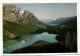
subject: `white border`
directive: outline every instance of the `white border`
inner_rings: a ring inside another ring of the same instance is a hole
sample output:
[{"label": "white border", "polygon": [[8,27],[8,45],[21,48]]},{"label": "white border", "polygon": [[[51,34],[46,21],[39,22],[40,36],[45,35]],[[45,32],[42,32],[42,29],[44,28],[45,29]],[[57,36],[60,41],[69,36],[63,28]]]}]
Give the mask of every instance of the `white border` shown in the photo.
[{"label": "white border", "polygon": [[50,2],[54,3],[58,3],[71,2],[79,2],[79,0],[45,0],[47,1],[43,0],[2,0],[2,3],[52,3]]},{"label": "white border", "polygon": [[[27,54],[29,53],[25,54],[3,54],[3,50],[0,51],[2,51],[1,54],[6,56],[7,55],[11,56],[12,55],[64,55],[62,54],[67,55],[73,54],[72,55],[76,54],[76,55],[80,53],[79,49],[80,51],[79,46],[80,48],[79,44],[80,40],[79,42],[80,39],[79,36],[80,34],[79,33],[80,29],[79,31],[80,27],[79,26],[80,22],[78,21],[80,21],[79,16],[79,1],[75,0],[69,0],[71,1],[67,0],[68,1],[62,0],[55,0],[57,1],[48,0],[44,1],[46,0],[33,0],[35,1],[31,0],[26,1],[28,0],[2,0],[2,2],[0,4],[0,12],[2,12],[2,4],[5,3],[77,3],[77,19],[78,17],[77,21],[78,25],[77,23],[78,27],[77,26],[78,34],[77,43],[78,41],[77,45],[78,43],[78,53],[35,53],[37,54],[33,53]],[[0,37],[1,35],[3,37],[2,30],[3,25],[2,24],[3,20],[2,22],[2,13],[0,13],[0,18],[1,16],[0,22],[1,30],[0,28],[1,32],[1,33]],[[3,44],[2,40],[3,38],[1,38],[1,46],[2,44],[1,49],[3,49]],[[1,25],[2,25],[2,26],[1,27]]]}]

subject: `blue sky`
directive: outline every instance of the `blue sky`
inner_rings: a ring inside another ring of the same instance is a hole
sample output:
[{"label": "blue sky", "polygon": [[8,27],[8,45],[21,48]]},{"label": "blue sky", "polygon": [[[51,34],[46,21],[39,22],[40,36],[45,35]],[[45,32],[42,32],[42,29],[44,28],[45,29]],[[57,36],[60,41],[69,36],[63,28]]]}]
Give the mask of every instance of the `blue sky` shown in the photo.
[{"label": "blue sky", "polygon": [[34,14],[38,19],[42,21],[47,20],[51,20],[56,19],[61,17],[65,17],[76,16],[77,14],[77,4],[75,3],[18,3],[14,5],[18,6],[23,10],[28,10]]}]

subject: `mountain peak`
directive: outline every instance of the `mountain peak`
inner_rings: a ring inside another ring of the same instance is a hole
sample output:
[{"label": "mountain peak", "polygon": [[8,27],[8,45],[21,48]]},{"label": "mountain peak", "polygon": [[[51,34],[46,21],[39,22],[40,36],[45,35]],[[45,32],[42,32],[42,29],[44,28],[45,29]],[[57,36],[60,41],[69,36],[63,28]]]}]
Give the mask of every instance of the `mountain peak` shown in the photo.
[{"label": "mountain peak", "polygon": [[27,10],[22,10],[17,6],[13,4],[8,4],[10,5],[5,4],[4,6],[3,4],[3,20],[4,20],[17,23],[20,24],[22,24],[33,23],[33,24],[39,21],[33,14],[34,13],[32,13]]}]

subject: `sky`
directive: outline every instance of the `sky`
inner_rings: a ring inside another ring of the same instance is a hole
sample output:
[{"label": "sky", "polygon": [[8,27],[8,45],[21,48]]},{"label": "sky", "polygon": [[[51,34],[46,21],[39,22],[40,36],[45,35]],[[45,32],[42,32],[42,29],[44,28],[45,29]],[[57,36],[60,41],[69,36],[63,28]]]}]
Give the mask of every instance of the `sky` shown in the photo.
[{"label": "sky", "polygon": [[67,17],[76,16],[77,14],[77,3],[17,3],[13,5],[19,6],[22,10],[27,10],[33,13],[38,19],[42,21],[51,20],[57,19],[61,17]]}]

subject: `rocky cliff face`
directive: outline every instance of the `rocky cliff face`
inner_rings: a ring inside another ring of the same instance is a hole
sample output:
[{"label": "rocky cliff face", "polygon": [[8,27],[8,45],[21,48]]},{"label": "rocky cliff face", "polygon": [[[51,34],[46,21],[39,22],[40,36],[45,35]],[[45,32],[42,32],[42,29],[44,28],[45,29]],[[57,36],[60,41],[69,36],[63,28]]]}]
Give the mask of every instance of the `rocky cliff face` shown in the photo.
[{"label": "rocky cliff face", "polygon": [[34,14],[26,10],[22,11],[24,10],[22,10],[18,7],[12,4],[8,5],[3,5],[3,20],[4,20],[17,23],[20,24],[26,24],[30,23],[34,24],[39,22],[39,20],[33,15]]}]

